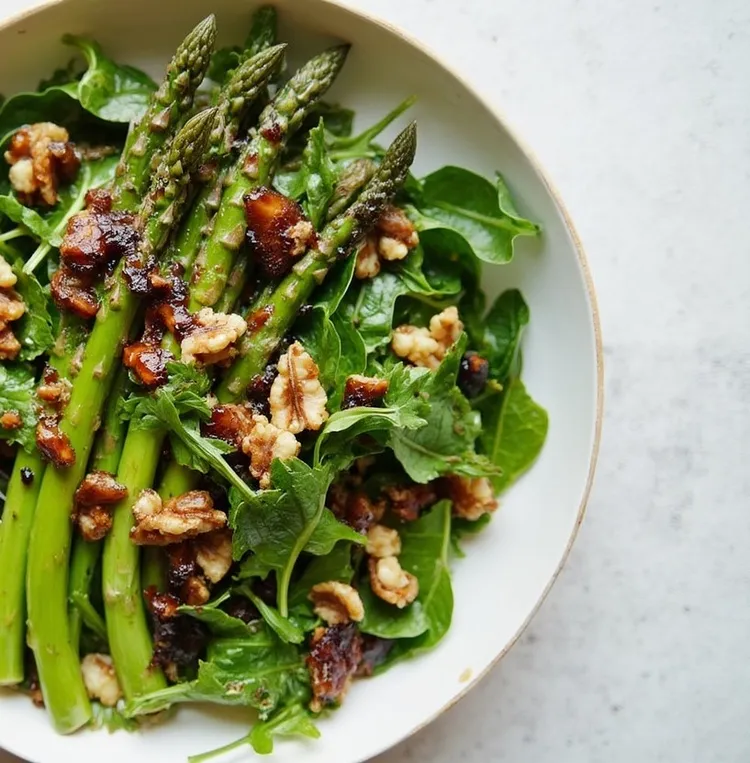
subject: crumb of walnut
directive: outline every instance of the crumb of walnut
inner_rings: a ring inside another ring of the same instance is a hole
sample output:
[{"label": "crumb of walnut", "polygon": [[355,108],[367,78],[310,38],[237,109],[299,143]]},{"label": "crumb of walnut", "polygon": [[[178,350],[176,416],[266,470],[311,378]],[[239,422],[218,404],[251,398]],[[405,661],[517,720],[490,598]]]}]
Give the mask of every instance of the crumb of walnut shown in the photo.
[{"label": "crumb of walnut", "polygon": [[401,540],[399,534],[395,529],[379,524],[375,524],[368,529],[367,536],[367,542],[366,551],[370,556],[378,558],[384,558],[392,556],[398,556],[401,551]]},{"label": "crumb of walnut", "polygon": [[131,531],[131,538],[137,545],[170,545],[226,526],[227,518],[223,512],[214,509],[213,500],[207,491],[193,490],[164,502],[156,492],[148,488],[139,494],[132,508],[135,524]]},{"label": "crumb of walnut", "polygon": [[100,470],[94,470],[86,475],[77,488],[74,497],[76,504],[90,506],[102,504],[110,504],[115,503],[127,497],[128,493],[127,487],[118,482],[111,473]]},{"label": "crumb of walnut", "polygon": [[374,230],[364,240],[357,253],[357,260],[355,266],[355,277],[361,280],[376,277],[381,269],[381,261],[392,262],[404,259],[419,243],[419,237],[414,225],[400,208],[391,205],[386,207],[375,225]]},{"label": "crumb of walnut", "polygon": [[52,416],[41,416],[37,424],[35,436],[36,444],[43,456],[57,467],[68,467],[74,465],[76,458],[76,454],[68,436],[60,429],[58,419]]},{"label": "crumb of walnut", "polygon": [[11,288],[0,289],[0,322],[12,322],[21,318],[26,311],[26,307],[21,295]]},{"label": "crumb of walnut", "polygon": [[13,271],[11,266],[0,253],[0,288],[6,289],[11,288],[17,283],[17,277]]},{"label": "crumb of walnut", "polygon": [[362,637],[353,623],[325,627],[318,627],[313,632],[310,643],[310,651],[306,661],[310,673],[313,696],[310,707],[313,712],[320,712],[327,706],[338,704],[343,700],[362,657]]},{"label": "crumb of walnut", "polygon": [[368,563],[370,582],[373,593],[381,599],[401,609],[412,603],[417,598],[419,591],[419,584],[417,578],[410,573],[402,569],[398,559],[394,556],[382,558],[369,558]]},{"label": "crumb of walnut", "polygon": [[292,432],[282,429],[269,422],[266,417],[259,414],[253,414],[253,428],[242,440],[242,452],[250,458],[250,471],[252,476],[259,481],[261,489],[267,489],[270,485],[270,470],[273,459],[287,460],[296,456],[300,449],[300,444]]},{"label": "crumb of walnut", "polygon": [[117,678],[112,658],[108,655],[100,654],[87,654],[80,663],[85,687],[90,698],[99,700],[105,707],[115,707],[123,694]]},{"label": "crumb of walnut", "polygon": [[329,625],[335,625],[347,623],[351,621],[360,622],[364,617],[364,607],[359,594],[351,585],[337,581],[330,581],[313,585],[308,597],[313,603],[315,613]]},{"label": "crumb of walnut", "polygon": [[11,185],[18,195],[22,203],[28,205],[40,204],[54,206],[58,201],[57,189],[61,181],[71,181],[77,172],[80,165],[80,159],[73,144],[69,140],[69,134],[65,128],[50,122],[41,122],[22,127],[14,133],[4,157],[11,166],[9,176]]},{"label": "crumb of walnut", "polygon": [[415,365],[429,368],[434,370],[438,367],[451,347],[460,336],[463,326],[455,306],[451,306],[431,318],[429,328],[417,327],[410,325],[403,325],[396,328],[393,333],[391,344],[394,353],[400,357],[405,358]]},{"label": "crumb of walnut", "polygon": [[376,239],[371,235],[366,237],[356,253],[355,277],[360,280],[371,279],[378,275],[381,269],[380,258],[378,254],[377,243]]},{"label": "crumb of walnut", "polygon": [[494,512],[499,506],[490,480],[486,477],[478,478],[470,478],[453,475],[444,478],[443,484],[449,497],[452,501],[452,511],[454,515],[471,521],[478,520],[485,514]]},{"label": "crumb of walnut", "polygon": [[98,505],[91,506],[82,506],[76,509],[75,520],[80,536],[87,542],[94,542],[101,541],[111,530],[113,523],[112,513],[104,506]]},{"label": "crumb of walnut", "polygon": [[209,581],[215,584],[221,581],[228,573],[232,565],[232,535],[230,530],[223,529],[198,537],[193,543],[196,561]]},{"label": "crumb of walnut", "polygon": [[203,308],[196,314],[194,327],[181,343],[182,361],[190,365],[197,361],[206,364],[218,363],[232,358],[236,352],[233,345],[246,332],[247,324],[241,316],[234,314],[215,313],[212,308]]},{"label": "crumb of walnut", "polygon": [[0,324],[0,360],[14,360],[17,356],[21,349],[21,344],[16,338],[11,329],[7,326]]},{"label": "crumb of walnut", "polygon": [[271,422],[276,427],[297,434],[306,429],[318,431],[329,415],[326,409],[327,396],[319,378],[319,370],[312,358],[304,349],[299,342],[294,342],[280,358],[278,364],[278,375],[272,384],[270,396]]},{"label": "crumb of walnut", "polygon": [[382,235],[402,243],[409,249],[417,247],[419,243],[419,237],[413,222],[408,217],[403,209],[389,204],[383,211],[377,223],[377,228]]}]

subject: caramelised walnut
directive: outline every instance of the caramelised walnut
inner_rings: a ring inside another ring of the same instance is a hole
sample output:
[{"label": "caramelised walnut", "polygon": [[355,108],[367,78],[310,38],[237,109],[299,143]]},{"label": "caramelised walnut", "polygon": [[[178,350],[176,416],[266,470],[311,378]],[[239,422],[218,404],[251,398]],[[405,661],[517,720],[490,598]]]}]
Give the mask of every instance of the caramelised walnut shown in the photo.
[{"label": "caramelised walnut", "polygon": [[294,342],[280,358],[278,362],[278,375],[272,384],[270,396],[271,419],[272,425],[297,435],[305,429],[318,431],[329,416],[326,408],[327,396],[319,378],[319,369],[311,357],[299,342]]},{"label": "caramelised walnut", "polygon": [[235,342],[246,332],[247,324],[241,316],[234,314],[215,313],[212,308],[203,308],[194,317],[194,325],[181,343],[182,361],[188,364],[199,362],[205,365],[219,363],[230,360],[236,355]]},{"label": "caramelised walnut", "polygon": [[359,594],[351,585],[338,581],[329,581],[314,585],[308,596],[314,606],[314,612],[329,625],[337,625],[353,621],[358,622],[364,618],[364,607]]},{"label": "caramelised walnut", "polygon": [[71,382],[67,379],[61,378],[55,369],[48,365],[44,369],[41,382],[37,389],[37,397],[45,404],[57,409],[63,408],[69,400],[72,386]]},{"label": "caramelised walnut", "polygon": [[361,243],[356,253],[355,272],[354,271],[355,278],[362,280],[371,279],[375,277],[380,273],[381,267],[380,257],[378,253],[377,240],[374,236],[368,235]]},{"label": "caramelised walnut", "polygon": [[12,288],[17,282],[17,277],[13,271],[11,266],[0,253],[0,289],[5,289]]},{"label": "caramelised walnut", "polygon": [[215,509],[212,498],[207,491],[193,490],[164,502],[154,490],[146,489],[139,494],[133,506],[133,513],[135,524],[130,533],[132,540],[139,545],[168,545],[225,527],[228,519],[224,513]]},{"label": "caramelised walnut", "polygon": [[155,343],[143,341],[138,341],[127,345],[123,348],[122,361],[127,368],[131,369],[141,384],[150,389],[165,384],[168,380],[167,363],[174,359],[172,353]]},{"label": "caramelised walnut", "polygon": [[0,360],[14,360],[18,355],[21,349],[21,344],[16,338],[12,330],[9,326],[0,324]]},{"label": "caramelised walnut", "polygon": [[269,187],[259,187],[244,197],[245,210],[247,222],[247,236],[257,263],[264,275],[271,278],[278,278],[286,274],[297,260],[315,240],[315,233],[312,224],[305,217],[299,204]]},{"label": "caramelised walnut", "polygon": [[388,390],[388,380],[373,377],[369,377],[361,375],[351,375],[346,379],[343,400],[340,408],[345,409],[362,406],[375,407],[381,402]]},{"label": "caramelised walnut", "polygon": [[60,258],[72,271],[86,273],[101,271],[109,264],[124,256],[133,254],[138,247],[139,234],[135,226],[135,217],[130,213],[103,211],[96,207],[76,213],[70,218],[60,248]]},{"label": "caramelised walnut", "polygon": [[338,704],[343,700],[362,657],[362,638],[355,624],[351,623],[316,628],[311,638],[309,655],[306,660],[310,674],[313,697],[309,708],[314,712],[319,712],[328,706]]},{"label": "caramelised walnut", "polygon": [[80,165],[80,160],[65,128],[49,122],[41,122],[22,127],[14,133],[8,149],[5,153],[5,159],[11,166],[9,174],[10,183],[22,203],[28,205],[55,205],[58,199],[57,190],[60,183],[71,181],[75,176]]},{"label": "caramelised walnut", "polygon": [[492,485],[488,478],[468,478],[455,475],[451,475],[442,479],[440,485],[441,489],[445,491],[452,502],[452,511],[454,515],[472,521],[478,520],[485,514],[494,512],[499,506]]},{"label": "caramelised walnut", "polygon": [[168,593],[177,597],[182,603],[194,606],[200,606],[210,599],[209,587],[198,564],[193,540],[190,540],[170,545],[167,550],[168,561],[167,586]]},{"label": "caramelised walnut", "polygon": [[233,560],[232,555],[232,534],[230,530],[225,528],[196,538],[193,542],[193,547],[196,561],[206,578],[213,584],[220,582],[228,573],[231,568]]},{"label": "caramelised walnut", "polygon": [[415,365],[436,369],[450,349],[460,336],[463,330],[463,326],[455,306],[451,306],[431,318],[429,329],[410,325],[403,325],[396,328],[393,333],[391,346],[395,354],[408,360]]},{"label": "caramelised walnut", "polygon": [[355,278],[362,280],[375,277],[381,271],[381,261],[391,262],[404,259],[412,249],[419,245],[419,238],[414,225],[400,208],[391,205],[386,207],[371,233],[364,239],[356,255]]},{"label": "caramelised walnut", "polygon": [[51,295],[57,307],[62,311],[68,311],[84,319],[93,318],[99,309],[99,299],[94,288],[92,276],[75,273],[63,264],[57,269],[50,282]]},{"label": "caramelised walnut", "polygon": [[98,542],[108,535],[111,530],[113,523],[113,518],[111,512],[107,507],[99,505],[92,506],[82,506],[77,508],[74,519],[80,535],[86,542]]},{"label": "caramelised walnut", "polygon": [[52,416],[41,416],[38,422],[36,430],[36,443],[43,457],[59,468],[70,466],[75,463],[76,455],[68,436],[61,431],[57,419]]},{"label": "caramelised walnut", "polygon": [[281,429],[269,422],[265,416],[254,414],[252,418],[253,424],[252,429],[243,439],[241,444],[242,452],[250,458],[250,471],[252,476],[259,480],[260,488],[265,489],[270,486],[270,470],[273,459],[277,458],[283,460],[293,458],[299,453],[300,444],[292,432]]},{"label": "caramelised walnut", "polygon": [[377,558],[371,557],[368,561],[368,568],[371,586],[373,593],[384,601],[401,609],[412,603],[417,598],[419,591],[419,584],[417,578],[412,574],[402,569],[398,560],[394,555],[383,558]]},{"label": "caramelised walnut", "polygon": [[119,501],[127,497],[129,489],[116,480],[113,474],[100,470],[96,470],[87,474],[79,485],[75,493],[75,502],[82,506],[91,506],[101,504],[108,505]]},{"label": "caramelised walnut", "polygon": [[380,524],[375,524],[368,529],[367,536],[367,542],[366,551],[370,556],[378,558],[385,558],[391,556],[398,556],[401,551],[401,540],[397,530]]},{"label": "caramelised walnut", "polygon": [[415,521],[419,518],[421,511],[435,503],[439,497],[433,484],[421,484],[413,483],[405,485],[389,485],[384,490],[391,512],[397,516],[402,522],[410,522]]},{"label": "caramelised walnut", "polygon": [[90,698],[98,700],[106,707],[114,707],[122,696],[122,691],[117,678],[112,658],[108,655],[100,654],[87,654],[81,662],[81,669],[85,687]]},{"label": "caramelised walnut", "polygon": [[15,321],[21,318],[27,309],[21,295],[11,288],[0,289],[0,322],[7,323]]},{"label": "caramelised walnut", "polygon": [[205,436],[222,440],[240,449],[243,440],[254,427],[253,410],[248,405],[234,404],[216,404],[211,410],[211,417],[203,426],[203,432]]}]

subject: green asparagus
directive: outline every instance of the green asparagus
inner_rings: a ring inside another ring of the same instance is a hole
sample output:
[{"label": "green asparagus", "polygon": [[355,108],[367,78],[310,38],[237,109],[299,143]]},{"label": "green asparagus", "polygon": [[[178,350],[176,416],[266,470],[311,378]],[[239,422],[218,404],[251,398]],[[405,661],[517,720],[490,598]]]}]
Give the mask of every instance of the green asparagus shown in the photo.
[{"label": "green asparagus", "polygon": [[356,201],[348,210],[327,225],[321,234],[318,248],[308,252],[292,271],[280,284],[269,301],[260,306],[269,308],[269,319],[253,333],[243,337],[240,357],[235,361],[217,389],[216,394],[220,402],[234,401],[241,397],[253,377],[263,371],[271,355],[315,287],[321,283],[342,249],[355,241],[373,225],[384,208],[404,183],[416,151],[416,126],[413,122],[396,138],[388,150],[381,164]]},{"label": "green asparagus", "polygon": [[[48,468],[42,481],[29,546],[27,590],[30,645],[34,651],[46,705],[60,733],[72,732],[87,722],[91,715],[90,704],[82,681],[77,655],[71,645],[67,615],[68,561],[71,537],[69,514],[75,489],[85,472],[98,417],[108,391],[108,380],[138,307],[138,298],[128,289],[122,261],[116,270],[113,288],[106,296],[86,345],[83,360],[60,425],[76,453],[76,464],[64,470]],[[208,110],[193,117],[178,134],[163,158],[142,209],[145,218],[139,254],[142,262],[159,253],[163,247],[172,225],[179,220],[191,175],[202,158],[215,112]],[[155,673],[151,681],[158,683],[158,677]]]}]

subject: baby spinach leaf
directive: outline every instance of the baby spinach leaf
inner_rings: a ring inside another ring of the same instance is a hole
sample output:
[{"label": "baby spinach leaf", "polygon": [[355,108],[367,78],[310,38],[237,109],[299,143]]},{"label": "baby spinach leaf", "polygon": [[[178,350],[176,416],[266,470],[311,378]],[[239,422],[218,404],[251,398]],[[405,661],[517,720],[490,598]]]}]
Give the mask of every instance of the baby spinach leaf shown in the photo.
[{"label": "baby spinach leaf", "polygon": [[288,194],[293,198],[298,199],[305,196],[303,204],[306,213],[316,230],[320,229],[333,193],[336,176],[333,164],[328,153],[324,123],[322,117],[319,124],[309,132],[308,140],[302,155],[302,166],[287,189]]},{"label": "baby spinach leaf", "polygon": [[188,615],[206,624],[213,634],[218,636],[243,638],[249,634],[255,634],[259,629],[259,622],[246,623],[242,620],[227,613],[220,607],[231,595],[227,592],[215,600],[200,606],[193,606],[183,605],[178,608],[178,613]]},{"label": "baby spinach leaf", "polygon": [[421,414],[428,424],[419,429],[394,429],[389,432],[388,443],[406,472],[415,482],[426,483],[439,476],[450,473],[468,476],[483,476],[497,471],[489,461],[475,452],[474,443],[481,430],[480,417],[455,385],[460,362],[466,347],[466,337],[462,336],[447,355],[436,371],[424,375],[418,394],[427,405]]},{"label": "baby spinach leaf", "polygon": [[368,584],[362,585],[360,590],[365,608],[365,617],[360,627],[363,632],[383,638],[396,639],[408,639],[407,643],[399,642],[389,656],[389,661],[418,649],[427,649],[438,643],[446,633],[450,625],[453,608],[453,595],[448,564],[451,532],[451,506],[449,501],[441,501],[415,522],[405,525],[400,531],[402,542],[402,550],[399,560],[403,568],[417,577],[419,584],[419,595],[414,603],[401,610],[375,597]]},{"label": "baby spinach leaf", "polygon": [[277,572],[278,608],[282,617],[288,617],[288,594],[292,573],[301,553],[305,551],[316,555],[329,553],[338,540],[349,540],[362,543],[364,539],[350,528],[338,522],[325,507],[326,495],[332,476],[328,470],[320,468],[313,469],[299,459],[283,461],[275,459],[271,468],[272,489],[240,496],[236,493],[230,495],[231,502],[230,523],[234,531],[233,539],[234,555],[237,560],[249,551],[253,551],[258,562]]},{"label": "baby spinach leaf", "polygon": [[483,451],[492,462],[500,469],[500,473],[491,477],[495,490],[500,492],[505,490],[532,465],[542,449],[548,429],[548,416],[545,410],[533,400],[526,390],[525,386],[519,378],[513,378],[505,387],[500,402],[496,398],[488,398],[486,402],[480,405],[484,426],[479,440]]},{"label": "baby spinach leaf", "polygon": [[15,130],[25,124],[46,121],[51,121],[65,126],[70,130],[85,120],[85,113],[77,99],[78,82],[63,86],[53,86],[41,92],[18,93],[5,101],[0,108],[0,145],[5,144]]},{"label": "baby spinach leaf", "polygon": [[316,291],[316,298],[315,305],[323,309],[329,317],[336,312],[352,281],[356,262],[356,257],[348,257],[345,261],[337,263],[323,283]]},{"label": "baby spinach leaf", "polygon": [[78,98],[84,109],[107,121],[129,123],[140,118],[145,111],[151,95],[157,87],[152,79],[142,71],[128,65],[118,65],[104,55],[99,45],[94,41],[71,35],[65,35],[62,41],[79,49],[86,59],[88,68],[78,83]]},{"label": "baby spinach leaf", "polygon": [[303,737],[315,739],[320,738],[320,733],[312,719],[303,706],[296,704],[278,712],[269,720],[255,724],[249,735],[248,740],[254,751],[258,754],[271,754],[273,750],[273,738],[277,736],[282,737]]},{"label": "baby spinach leaf", "polygon": [[0,415],[11,412],[17,413],[21,419],[21,427],[8,429],[0,426],[0,438],[8,442],[20,444],[30,454],[36,446],[35,437],[35,432],[37,420],[36,413],[35,379],[33,368],[26,364],[0,364]]},{"label": "baby spinach leaf", "polygon": [[13,324],[14,333],[21,346],[18,360],[23,361],[33,360],[48,350],[54,344],[53,323],[49,310],[49,300],[43,288],[34,276],[23,272],[20,259],[14,263],[13,268],[18,280],[14,288],[22,297],[26,307],[25,315]]},{"label": "baby spinach leaf", "polygon": [[296,646],[284,643],[266,628],[240,639],[214,639],[209,645],[206,660],[200,663],[197,679],[182,683],[133,699],[126,708],[127,715],[131,717],[162,709],[166,704],[205,701],[221,704],[254,707],[263,721],[279,708],[309,700],[309,676],[302,654]]},{"label": "baby spinach leaf", "polygon": [[354,573],[351,561],[352,549],[352,544],[348,542],[338,542],[328,554],[312,558],[301,576],[290,586],[289,604],[291,609],[308,606],[311,614],[312,608],[308,599],[311,588],[316,584],[328,581],[350,582]]},{"label": "baby spinach leaf", "polygon": [[514,289],[505,292],[498,296],[484,320],[481,344],[478,348],[482,355],[489,361],[491,378],[504,382],[510,375],[517,355],[523,330],[529,321],[529,310],[520,292]]},{"label": "baby spinach leaf", "polygon": [[539,226],[521,217],[513,205],[509,191],[501,176],[497,175],[497,188],[484,178],[468,170],[452,166],[447,166],[423,178],[411,216],[419,231],[444,228],[459,234],[471,247],[479,259],[490,263],[501,264],[512,260],[514,239],[519,236],[536,236],[539,232]]}]

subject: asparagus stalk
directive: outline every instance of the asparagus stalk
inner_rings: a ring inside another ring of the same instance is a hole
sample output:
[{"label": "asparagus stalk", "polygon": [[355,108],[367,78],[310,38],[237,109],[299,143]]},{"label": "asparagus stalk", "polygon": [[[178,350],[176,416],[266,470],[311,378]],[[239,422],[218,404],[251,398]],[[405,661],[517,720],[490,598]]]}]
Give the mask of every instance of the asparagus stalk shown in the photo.
[{"label": "asparagus stalk", "polygon": [[265,306],[269,307],[270,318],[251,335],[243,337],[240,356],[233,364],[216,391],[219,402],[230,402],[239,399],[254,376],[263,372],[268,360],[293,322],[300,308],[308,299],[314,288],[322,282],[330,268],[345,248],[360,237],[370,228],[404,182],[416,151],[416,125],[412,122],[393,142],[379,167],[354,204],[346,211],[327,225],[322,232],[318,248],[310,251],[296,264],[292,272],[282,281]]},{"label": "asparagus stalk", "polygon": [[216,37],[216,24],[214,15],[210,15],[198,24],[182,42],[168,66],[165,78],[151,100],[144,116],[130,130],[117,171],[117,178],[113,202],[114,208],[126,210],[137,209],[151,174],[153,157],[161,151],[192,104],[195,91],[205,76]]},{"label": "asparagus stalk", "polygon": [[[112,530],[105,541],[103,563],[104,600],[110,648],[126,700],[153,691],[147,669],[152,657],[152,647],[147,631],[147,620],[139,586],[139,554],[130,537],[132,503],[140,492],[153,484],[165,431],[144,430],[131,427],[126,437],[117,477],[129,490],[128,504],[115,514]],[[263,182],[270,182],[288,137],[302,122],[317,98],[329,87],[344,61],[346,48],[335,48],[317,57],[299,71],[261,116],[261,125],[280,124],[272,142],[260,134],[250,142],[251,154],[257,153],[255,177],[249,178],[243,174],[244,154],[234,173],[235,179],[222,197],[214,226],[195,264],[188,305],[191,310],[216,303],[224,289],[236,254],[243,241],[246,227],[242,195]],[[170,491],[184,492],[193,486],[195,477],[188,469],[176,468],[172,474],[175,482]],[[229,242],[224,234],[222,210],[239,211],[240,226],[235,225],[230,234],[235,237]],[[175,357],[179,355],[179,347],[171,337],[164,337]],[[271,62],[277,63],[282,49],[277,45]],[[239,210],[234,207],[238,192],[240,201]],[[268,51],[259,55],[271,58]],[[263,69],[270,74],[272,65]]]},{"label": "asparagus stalk", "polygon": [[[138,298],[127,289],[122,261],[115,272],[114,285],[100,309],[86,346],[81,368],[74,382],[69,401],[59,427],[69,439],[76,453],[76,464],[64,470],[47,469],[42,482],[29,545],[27,589],[30,645],[34,651],[45,701],[57,729],[68,734],[83,725],[91,718],[91,708],[81,676],[77,655],[71,645],[67,611],[68,560],[71,537],[69,513],[76,487],[85,472],[98,417],[107,394],[112,371],[137,310]],[[194,116],[177,135],[163,159],[141,211],[145,219],[139,253],[143,262],[162,251],[171,226],[180,218],[190,177],[203,155],[214,116],[212,109]],[[160,685],[156,673],[152,683]]]},{"label": "asparagus stalk", "polygon": [[246,194],[255,188],[269,184],[281,158],[281,153],[289,138],[299,127],[319,98],[328,90],[345,62],[349,46],[337,46],[321,53],[299,69],[261,114],[258,130],[242,152],[239,161],[227,175],[228,184],[213,222],[213,231],[199,254],[195,271],[200,274],[201,283],[191,287],[191,309],[214,305],[223,291],[231,264],[244,241],[247,227],[243,199]]}]

